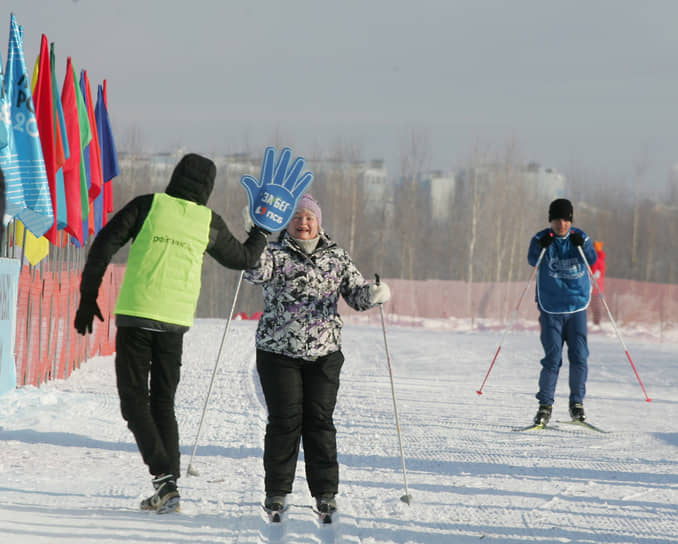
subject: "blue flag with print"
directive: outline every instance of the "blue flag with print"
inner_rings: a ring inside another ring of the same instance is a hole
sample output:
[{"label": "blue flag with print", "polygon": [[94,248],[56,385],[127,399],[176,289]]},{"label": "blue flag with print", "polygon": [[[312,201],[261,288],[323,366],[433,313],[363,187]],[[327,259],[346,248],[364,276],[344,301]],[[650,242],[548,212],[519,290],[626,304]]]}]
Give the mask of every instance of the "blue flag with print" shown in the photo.
[{"label": "blue flag with print", "polygon": [[95,209],[95,232],[98,233],[101,228],[106,225],[107,219],[106,214],[112,210],[112,201],[112,193],[111,180],[119,175],[119,166],[113,133],[107,109],[102,85],[98,85],[97,98],[95,109],[95,116],[97,127],[97,132],[99,137],[102,171],[104,185],[103,189],[97,198],[94,203]]},{"label": "blue flag with print", "polygon": [[249,175],[242,176],[241,183],[247,191],[249,202],[249,212],[254,224],[269,232],[275,232],[280,231],[286,227],[293,215],[299,200],[313,180],[313,174],[309,171],[303,172],[305,161],[303,157],[298,157],[291,163],[292,150],[286,147],[281,150],[277,162],[275,159],[276,149],[268,146],[265,151],[259,180]]},{"label": "blue flag with print", "polygon": [[4,81],[4,92],[9,112],[4,109],[2,122],[6,125],[8,145],[0,150],[0,165],[5,176],[6,188],[6,214],[20,220],[37,237],[44,235],[54,223],[54,214],[30,88],[30,79],[26,69],[22,39],[22,30],[17,23],[15,17],[11,14],[7,65]]},{"label": "blue flag with print", "polygon": [[2,57],[0,54],[0,152],[9,146],[9,133],[11,126],[10,104],[7,99],[3,81],[4,81],[2,66]]}]

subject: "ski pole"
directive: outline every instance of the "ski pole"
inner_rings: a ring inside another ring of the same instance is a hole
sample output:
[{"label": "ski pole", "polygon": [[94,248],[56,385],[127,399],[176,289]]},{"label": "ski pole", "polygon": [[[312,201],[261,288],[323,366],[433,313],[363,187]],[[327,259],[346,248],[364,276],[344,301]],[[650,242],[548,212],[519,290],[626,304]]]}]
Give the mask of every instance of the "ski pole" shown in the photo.
[{"label": "ski pole", "polygon": [[523,291],[522,292],[501,339],[500,343],[491,362],[490,366],[480,387],[476,392],[478,395],[482,395],[482,390],[488,379],[490,373],[496,361],[505,339],[508,332],[512,327],[525,294],[526,293],[533,278],[542,260],[546,250],[546,248],[542,248],[541,252],[533,270]]},{"label": "ski pole", "polygon": [[187,469],[187,475],[199,476],[199,472],[192,465],[193,459],[196,453],[199,438],[211,392],[217,371],[224,343],[227,336],[238,296],[244,273],[243,269],[239,276],[235,292],[231,309],[221,341],[208,389],[203,408],[201,417],[198,428],[192,453]]},{"label": "ski pole", "polygon": [[[407,504],[411,504],[412,498],[408,491],[407,478],[404,453],[403,449],[397,405],[391,362],[390,353],[388,347],[383,307],[383,303],[379,303],[379,307],[384,341],[386,357],[390,380],[395,419],[402,467],[404,483],[405,494],[399,499]],[[380,278],[378,274],[375,274],[376,281],[376,285],[380,285]]]},{"label": "ski pole", "polygon": [[608,306],[604,296],[600,288],[588,262],[585,256],[581,246],[577,246],[581,256],[586,266],[588,273],[594,284],[599,294],[601,300],[606,310],[611,323],[620,342],[623,348],[627,358],[632,368],[648,403],[653,400],[648,395],[634,363],[633,362],[628,349],[623,340],[619,330]]}]

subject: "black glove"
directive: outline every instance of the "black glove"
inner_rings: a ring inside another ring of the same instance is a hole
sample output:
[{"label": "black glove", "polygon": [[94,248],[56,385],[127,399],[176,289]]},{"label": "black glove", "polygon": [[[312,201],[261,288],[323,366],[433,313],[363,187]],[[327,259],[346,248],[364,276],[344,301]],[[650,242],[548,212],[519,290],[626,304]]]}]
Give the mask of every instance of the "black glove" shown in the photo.
[{"label": "black glove", "polygon": [[577,232],[572,232],[570,235],[570,239],[572,243],[576,246],[583,246],[583,245],[585,241],[584,237],[581,233]]},{"label": "black glove", "polygon": [[79,334],[84,335],[88,332],[91,333],[93,329],[93,320],[95,315],[103,322],[104,320],[96,301],[86,300],[81,300],[74,321],[74,326]]},{"label": "black glove", "polygon": [[255,229],[263,234],[265,235],[263,236],[267,236],[271,234],[270,232],[262,228],[257,225],[254,225],[250,231],[250,233]]},{"label": "black glove", "polygon": [[549,247],[553,242],[554,238],[551,234],[552,233],[548,233],[538,239],[538,242],[541,248],[545,249]]}]

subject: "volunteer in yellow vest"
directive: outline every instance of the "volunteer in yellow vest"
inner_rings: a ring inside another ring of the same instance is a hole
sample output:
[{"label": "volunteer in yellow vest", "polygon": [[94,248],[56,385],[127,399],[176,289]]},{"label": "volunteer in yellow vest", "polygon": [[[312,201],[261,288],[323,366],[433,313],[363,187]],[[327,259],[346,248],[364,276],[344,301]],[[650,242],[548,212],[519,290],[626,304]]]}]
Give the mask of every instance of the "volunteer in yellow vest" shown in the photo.
[{"label": "volunteer in yellow vest", "polygon": [[113,255],[132,238],[125,275],[115,309],[117,329],[115,367],[122,414],[135,438],[143,459],[153,477],[154,494],[141,502],[141,508],[164,513],[179,509],[177,481],[180,475],[180,460],[178,428],[174,410],[174,399],[180,376],[183,335],[192,324],[199,295],[203,257],[206,252],[227,268],[248,269],[255,265],[266,244],[266,232],[255,226],[243,244],[234,238],[222,218],[205,206],[214,186],[216,167],[211,160],[195,154],[187,154],[175,168],[165,192],[138,196],[120,210],[98,234],[90,250],[81,278],[81,298],[74,325],[80,334],[91,332],[95,315],[102,319],[96,300],[102,278]]}]

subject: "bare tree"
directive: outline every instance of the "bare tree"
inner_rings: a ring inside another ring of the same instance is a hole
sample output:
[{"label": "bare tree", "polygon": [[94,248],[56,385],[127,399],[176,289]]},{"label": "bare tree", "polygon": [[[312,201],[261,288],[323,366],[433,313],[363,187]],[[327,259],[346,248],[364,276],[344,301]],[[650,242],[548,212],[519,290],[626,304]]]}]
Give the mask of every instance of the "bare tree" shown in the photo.
[{"label": "bare tree", "polygon": [[400,277],[408,279],[415,279],[415,250],[419,244],[418,235],[420,223],[424,220],[424,214],[419,213],[419,187],[420,175],[427,170],[427,166],[430,159],[430,136],[428,130],[414,130],[409,131],[405,144],[401,147],[400,168],[400,177],[402,181],[402,185],[397,204],[399,212],[398,217],[400,224],[400,262],[401,266]]}]

